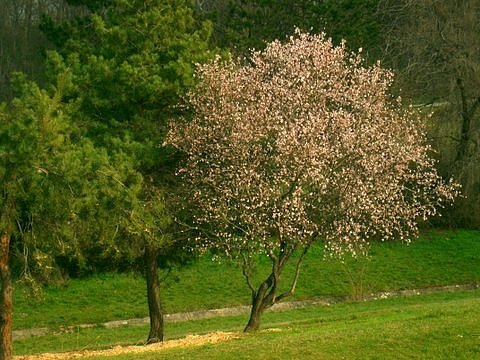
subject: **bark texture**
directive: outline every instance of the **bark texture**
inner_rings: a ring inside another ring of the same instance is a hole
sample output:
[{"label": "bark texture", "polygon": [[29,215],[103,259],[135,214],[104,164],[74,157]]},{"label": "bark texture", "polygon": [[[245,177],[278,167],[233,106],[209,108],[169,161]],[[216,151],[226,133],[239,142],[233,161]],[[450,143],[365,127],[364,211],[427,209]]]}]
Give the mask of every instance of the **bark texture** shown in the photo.
[{"label": "bark texture", "polygon": [[462,79],[458,78],[457,80],[457,84],[459,91],[461,100],[462,114],[462,123],[461,132],[456,155],[455,162],[459,162],[464,160],[468,154],[468,148],[469,144],[472,139],[471,132],[472,125],[472,120],[476,113],[476,112],[480,105],[480,98],[479,96],[469,108],[465,87]]},{"label": "bark texture", "polygon": [[278,276],[275,282],[275,275],[272,270],[272,272],[269,277],[261,284],[256,292],[252,293],[252,307],[249,320],[243,332],[250,332],[258,330],[260,325],[262,315],[264,311],[275,303],[275,295],[277,286],[276,285],[278,281]]},{"label": "bark texture", "polygon": [[158,275],[158,271],[157,250],[148,245],[145,247],[145,266],[147,285],[147,293],[150,323],[150,330],[147,341],[148,344],[164,341],[164,330],[163,315],[161,307],[160,294],[160,283]]},{"label": "bark texture", "polygon": [[[265,310],[282,300],[282,299],[293,295],[295,291],[300,272],[300,268],[307,253],[311,245],[311,242],[304,246],[302,251],[296,263],[296,268],[293,280],[290,286],[290,290],[277,295],[282,271],[285,265],[297,247],[289,247],[286,242],[282,241],[279,254],[275,256],[272,252],[269,256],[272,263],[272,270],[268,278],[261,284],[257,290],[254,289],[250,278],[250,273],[247,268],[248,264],[244,257],[243,273],[252,292],[252,307],[249,320],[243,332],[249,332],[258,330],[260,325],[262,315]],[[313,234],[312,242],[317,235]]]},{"label": "bark texture", "polygon": [[1,287],[0,296],[0,360],[9,360],[13,359],[12,352],[12,331],[13,287],[9,266],[9,255],[10,237],[6,234],[2,234],[0,238],[0,283]]}]

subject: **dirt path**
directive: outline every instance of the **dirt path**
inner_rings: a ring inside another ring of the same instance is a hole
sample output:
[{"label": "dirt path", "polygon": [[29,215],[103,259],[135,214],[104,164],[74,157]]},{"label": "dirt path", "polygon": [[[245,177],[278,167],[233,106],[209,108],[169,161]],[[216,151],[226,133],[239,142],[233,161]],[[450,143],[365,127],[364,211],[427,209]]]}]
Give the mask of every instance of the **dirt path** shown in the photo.
[{"label": "dirt path", "polygon": [[143,346],[133,346],[115,347],[111,349],[101,350],[90,350],[60,353],[47,353],[38,355],[16,356],[15,355],[14,360],[63,360],[97,356],[114,356],[128,353],[129,354],[136,354],[150,352],[156,352],[171,348],[199,346],[207,344],[213,344],[237,338],[241,336],[241,333],[227,332],[216,332],[203,335],[190,335],[181,339],[170,340],[159,343]]}]

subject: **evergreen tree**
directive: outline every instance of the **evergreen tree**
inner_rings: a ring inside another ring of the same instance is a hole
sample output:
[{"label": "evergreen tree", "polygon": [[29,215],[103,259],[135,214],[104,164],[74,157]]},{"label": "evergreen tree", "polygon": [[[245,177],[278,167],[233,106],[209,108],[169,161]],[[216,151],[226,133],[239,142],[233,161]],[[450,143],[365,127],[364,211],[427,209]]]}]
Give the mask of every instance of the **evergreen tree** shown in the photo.
[{"label": "evergreen tree", "polygon": [[124,211],[124,217],[119,223],[119,235],[104,248],[114,253],[125,254],[128,258],[143,256],[146,279],[151,328],[147,342],[154,342],[163,340],[163,324],[160,300],[157,257],[171,249],[172,239],[169,228],[172,222],[166,199],[170,205],[172,201],[170,176],[176,160],[162,147],[167,122],[182,111],[178,104],[185,91],[193,84],[195,64],[210,58],[209,45],[210,25],[206,22],[200,23],[195,19],[192,4],[187,0],[155,0],[147,2],[140,0],[84,1],[76,0],[75,3],[89,5],[90,12],[84,17],[60,25],[47,20],[42,27],[58,48],[58,53],[50,54],[50,62],[53,74],[65,67],[71,69],[74,75],[75,88],[68,95],[80,102],[78,115],[88,137],[97,145],[124,156],[142,181],[141,190]]},{"label": "evergreen tree", "polygon": [[[120,206],[131,197],[130,190],[135,194],[137,182],[127,166],[121,167],[123,174],[110,165],[107,153],[97,148],[81,135],[81,131],[70,121],[76,110],[76,102],[65,102],[63,95],[71,85],[69,73],[61,73],[56,86],[49,91],[41,89],[35,84],[28,81],[21,75],[15,76],[14,87],[18,93],[11,103],[0,106],[0,260],[0,359],[12,359],[12,300],[13,286],[11,266],[22,269],[21,278],[34,285],[37,281],[47,281],[55,268],[55,259],[60,256],[74,257],[81,253],[81,245],[85,240],[111,236],[106,226],[100,226],[101,219],[107,219],[107,214],[112,214],[113,204]],[[129,189],[125,185],[127,178],[131,179]]]}]

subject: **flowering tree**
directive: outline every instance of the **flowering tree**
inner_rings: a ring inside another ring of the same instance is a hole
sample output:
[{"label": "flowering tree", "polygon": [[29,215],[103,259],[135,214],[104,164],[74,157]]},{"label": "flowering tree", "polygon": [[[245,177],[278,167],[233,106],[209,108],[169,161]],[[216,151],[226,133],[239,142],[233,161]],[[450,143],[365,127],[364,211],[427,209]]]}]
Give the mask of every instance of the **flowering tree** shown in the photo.
[{"label": "flowering tree", "polygon": [[[261,315],[265,309],[294,292],[302,260],[313,242],[322,240],[333,255],[361,252],[371,239],[407,239],[417,233],[417,220],[436,214],[437,208],[452,200],[457,193],[455,183],[445,184],[434,170],[434,161],[430,159],[421,118],[409,108],[402,107],[399,99],[393,101],[388,94],[393,75],[378,65],[365,68],[360,53],[352,54],[346,51],[344,43],[336,48],[324,35],[311,35],[298,31],[285,44],[275,40],[263,51],[253,53],[247,66],[235,61],[217,60],[198,68],[199,84],[189,97],[194,112],[193,119],[183,125],[172,126],[167,142],[186,153],[185,165],[180,171],[191,190],[191,200],[198,212],[195,218],[205,244],[243,262],[244,275],[252,292],[252,311],[245,332],[258,329]],[[256,288],[252,282],[249,266],[259,252],[268,256],[272,264],[270,275]],[[285,265],[295,252],[299,253],[296,273],[289,291],[279,294],[280,277]]]}]

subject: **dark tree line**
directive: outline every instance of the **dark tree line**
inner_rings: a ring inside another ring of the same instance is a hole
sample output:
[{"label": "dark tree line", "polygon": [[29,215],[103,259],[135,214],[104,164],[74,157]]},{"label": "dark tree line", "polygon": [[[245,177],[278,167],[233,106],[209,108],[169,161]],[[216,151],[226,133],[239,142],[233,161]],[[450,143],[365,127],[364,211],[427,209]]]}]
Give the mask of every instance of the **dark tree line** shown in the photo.
[{"label": "dark tree line", "polygon": [[217,46],[231,49],[235,54],[247,55],[250,49],[254,48],[258,50],[263,49],[267,43],[276,39],[284,39],[288,36],[293,34],[294,27],[317,33],[324,31],[338,44],[342,39],[347,39],[349,48],[356,50],[361,47],[370,52],[372,57],[378,54],[380,34],[380,24],[376,17],[378,0],[325,0],[321,1],[307,0],[294,1],[282,0],[265,0],[261,1],[249,0],[196,0],[197,9],[200,14],[210,19],[214,25],[213,40]]},{"label": "dark tree line", "polygon": [[480,227],[480,58],[480,39],[478,35],[480,31],[480,3],[474,0],[458,1],[436,1],[432,0],[412,1],[408,0],[398,1],[384,0],[380,2],[379,13],[386,23],[383,43],[385,63],[397,70],[399,77],[397,87],[403,89],[402,95],[410,98],[412,102],[425,105],[425,112],[433,112],[430,136],[433,147],[438,153],[440,171],[446,177],[454,176],[462,184],[465,197],[458,200],[454,208],[447,215],[448,225],[460,227]]},{"label": "dark tree line", "polygon": [[63,0],[1,0],[0,5],[0,99],[4,99],[12,96],[12,91],[9,85],[12,72],[17,71],[23,72],[35,81],[41,81],[45,79],[43,68],[45,49],[52,46],[39,27],[43,17],[49,17],[58,21],[63,21],[83,13],[85,9],[70,6]]}]

